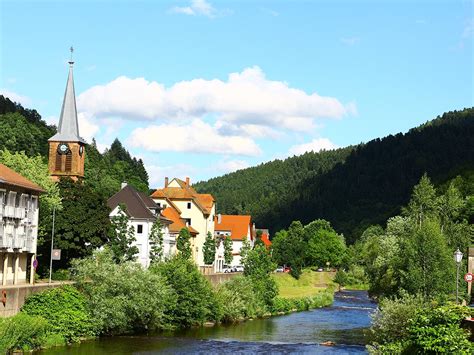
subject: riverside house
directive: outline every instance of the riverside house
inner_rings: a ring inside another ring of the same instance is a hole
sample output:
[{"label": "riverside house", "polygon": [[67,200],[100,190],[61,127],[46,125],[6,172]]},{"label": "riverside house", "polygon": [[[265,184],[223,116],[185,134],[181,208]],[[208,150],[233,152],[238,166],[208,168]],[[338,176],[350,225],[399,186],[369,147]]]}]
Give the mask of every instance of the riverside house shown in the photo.
[{"label": "riverside house", "polygon": [[111,218],[120,214],[119,205],[123,204],[126,208],[125,212],[129,219],[128,225],[133,227],[136,241],[133,243],[139,250],[137,261],[141,263],[144,267],[148,267],[150,264],[149,252],[150,254],[150,240],[149,240],[151,229],[155,221],[159,218],[162,224],[163,242],[163,255],[165,258],[170,257],[176,253],[176,241],[175,236],[170,234],[170,225],[174,222],[161,215],[161,207],[156,204],[147,194],[137,191],[131,186],[123,182],[121,190],[108,199],[107,203],[111,211],[109,215]]},{"label": "riverside house", "polygon": [[0,163],[0,279],[3,285],[34,283],[34,272],[35,274],[34,262],[36,255],[38,226],[39,204],[39,194],[44,191],[36,184]]},{"label": "riverside house", "polygon": [[[241,265],[241,256],[240,254],[244,239],[253,247],[255,236],[255,229],[250,215],[224,215],[218,214],[215,218],[215,231],[214,233],[215,237],[223,239],[229,236],[232,241],[232,248],[233,258],[231,266]],[[217,253],[217,264],[223,263],[223,244],[221,241]],[[223,271],[219,267],[216,271]]]},{"label": "riverside house", "polygon": [[175,211],[179,213],[179,219],[185,221],[185,226],[190,227],[197,233],[191,238],[192,256],[198,266],[204,266],[203,247],[208,232],[214,235],[215,200],[211,194],[198,194],[191,185],[188,177],[185,181],[175,178],[170,181],[166,177],[164,187],[155,191],[151,196],[157,205],[166,210],[169,207],[173,207]]}]

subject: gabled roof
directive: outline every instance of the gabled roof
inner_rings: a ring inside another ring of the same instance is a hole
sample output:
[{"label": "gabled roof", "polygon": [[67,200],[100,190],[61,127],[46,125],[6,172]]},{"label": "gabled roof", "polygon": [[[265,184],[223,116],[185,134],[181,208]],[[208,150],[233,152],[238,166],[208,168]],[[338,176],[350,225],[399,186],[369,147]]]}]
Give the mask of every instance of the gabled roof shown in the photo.
[{"label": "gabled roof", "polygon": [[173,187],[167,186],[162,189],[155,190],[151,196],[153,198],[166,198],[172,201],[173,199],[178,200],[192,200],[201,211],[206,215],[210,215],[213,206],[215,201],[212,195],[208,194],[198,194],[193,187],[186,183],[185,181],[175,178],[174,180],[178,183],[179,187]]},{"label": "gabled roof", "polygon": [[169,227],[170,232],[173,233],[178,233],[180,232],[182,228],[188,228],[189,232],[194,236],[198,234],[198,232],[191,226],[186,226],[186,222],[181,218],[179,213],[172,207],[168,207],[162,211],[163,216],[164,216],[172,222]]},{"label": "gabled roof", "polygon": [[[113,210],[120,204],[125,204],[127,209],[126,212],[128,216],[133,218],[154,220],[158,217],[149,209],[153,209],[159,212],[160,208],[152,199],[145,194],[136,190],[131,185],[127,185],[107,200],[107,205]],[[172,222],[160,216],[160,219],[163,223],[168,224]]]},{"label": "gabled roof", "polygon": [[11,169],[4,165],[0,163],[0,183],[20,187],[38,192],[45,192],[40,186],[33,182]]},{"label": "gabled roof", "polygon": [[221,223],[218,223],[219,216],[215,217],[214,222],[215,224],[213,229],[217,232],[231,231],[231,239],[236,240],[241,240],[249,234],[249,228],[251,232],[251,216],[247,215],[220,215],[221,219]]},{"label": "gabled roof", "polygon": [[263,243],[264,243],[266,247],[270,247],[272,243],[271,242],[269,238],[269,234],[268,233],[264,233],[261,235],[261,239]]},{"label": "gabled roof", "polygon": [[79,130],[77,114],[73,74],[73,63],[71,60],[69,71],[62,107],[57,133],[47,141],[57,141],[78,142],[85,143],[84,139],[79,136]]}]

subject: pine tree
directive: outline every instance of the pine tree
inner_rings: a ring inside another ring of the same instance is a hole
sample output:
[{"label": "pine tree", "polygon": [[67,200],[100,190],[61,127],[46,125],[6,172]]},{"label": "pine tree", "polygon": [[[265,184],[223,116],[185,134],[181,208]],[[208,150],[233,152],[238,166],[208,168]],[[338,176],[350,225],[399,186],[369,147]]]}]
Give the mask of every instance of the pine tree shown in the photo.
[{"label": "pine tree", "polygon": [[212,265],[215,259],[216,249],[217,246],[215,241],[210,232],[208,232],[205,242],[203,246],[204,259],[204,263],[207,265]]},{"label": "pine tree", "polygon": [[149,238],[150,248],[150,252],[149,256],[152,263],[162,260],[163,256],[163,239],[162,224],[159,217],[158,217],[153,224],[150,233]]},{"label": "pine tree", "polygon": [[191,242],[190,240],[191,236],[188,229],[186,228],[182,228],[179,233],[177,240],[177,248],[180,253],[180,256],[184,258],[185,259],[190,259],[192,254],[191,246]]},{"label": "pine tree", "polygon": [[131,244],[136,241],[134,229],[132,225],[129,225],[129,218],[126,213],[126,207],[124,204],[120,204],[118,214],[111,218],[112,225],[112,229],[110,237],[110,247],[112,251],[114,260],[118,263],[136,259],[136,255],[139,251],[137,247]]}]

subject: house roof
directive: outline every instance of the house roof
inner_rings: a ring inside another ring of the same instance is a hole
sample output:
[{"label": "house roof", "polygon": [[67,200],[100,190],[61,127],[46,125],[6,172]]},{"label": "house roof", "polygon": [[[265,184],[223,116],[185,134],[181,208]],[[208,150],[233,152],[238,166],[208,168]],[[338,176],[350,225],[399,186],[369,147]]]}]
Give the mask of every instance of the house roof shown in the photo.
[{"label": "house roof", "polygon": [[38,192],[45,192],[40,186],[33,182],[11,169],[4,165],[0,163],[0,183],[20,187]]},{"label": "house roof", "polygon": [[214,227],[215,231],[231,231],[231,239],[236,240],[241,240],[249,234],[249,227],[251,231],[251,215],[220,215],[221,219],[221,223],[218,223],[218,216],[216,216],[214,221],[215,223]]},{"label": "house roof", "polygon": [[70,61],[69,75],[68,76],[63,102],[57,133],[48,140],[51,141],[64,141],[85,143],[84,139],[79,136],[79,130],[74,86],[73,73],[73,62]]},{"label": "house roof", "polygon": [[261,236],[261,239],[263,243],[264,243],[266,247],[270,247],[272,243],[271,242],[269,238],[269,234],[264,232]]},{"label": "house roof", "polygon": [[191,226],[186,226],[186,224],[185,220],[181,218],[179,213],[172,207],[166,207],[162,212],[163,216],[173,222],[169,225],[169,229],[171,233],[178,233],[180,232],[182,228],[188,228],[189,232],[193,235],[197,235],[199,233]]},{"label": "house roof", "polygon": [[[133,218],[155,220],[157,217],[150,209],[160,210],[160,207],[149,197],[145,194],[136,190],[131,185],[127,185],[107,200],[107,203],[111,210],[115,209],[121,203],[125,204],[127,209],[126,211],[127,215]],[[166,224],[170,224],[172,222],[162,216],[159,217],[161,221]]]},{"label": "house roof", "polygon": [[174,180],[178,183],[179,187],[171,187],[167,186],[162,189],[158,189],[150,196],[153,198],[166,198],[172,201],[173,199],[178,200],[192,200],[205,215],[210,215],[213,206],[215,201],[212,195],[208,194],[200,194],[196,192],[194,188],[182,180],[175,178]]}]

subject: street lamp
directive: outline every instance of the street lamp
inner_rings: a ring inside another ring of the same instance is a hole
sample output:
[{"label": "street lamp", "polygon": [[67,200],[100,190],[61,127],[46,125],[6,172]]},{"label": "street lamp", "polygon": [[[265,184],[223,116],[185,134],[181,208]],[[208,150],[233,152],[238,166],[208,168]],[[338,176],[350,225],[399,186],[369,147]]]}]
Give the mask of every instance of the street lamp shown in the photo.
[{"label": "street lamp", "polygon": [[454,253],[454,259],[457,265],[456,282],[456,303],[459,303],[458,299],[459,297],[458,285],[459,283],[459,270],[463,255],[463,254],[458,248]]}]

